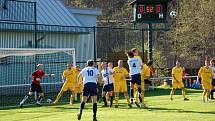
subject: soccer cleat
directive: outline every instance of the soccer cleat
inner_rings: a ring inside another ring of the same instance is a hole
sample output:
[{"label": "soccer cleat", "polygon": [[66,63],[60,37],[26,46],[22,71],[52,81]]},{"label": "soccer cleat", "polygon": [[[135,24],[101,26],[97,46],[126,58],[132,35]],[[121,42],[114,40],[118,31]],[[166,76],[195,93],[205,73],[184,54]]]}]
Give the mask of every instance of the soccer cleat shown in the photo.
[{"label": "soccer cleat", "polygon": [[41,106],[41,104],[38,100],[36,103],[36,105]]},{"label": "soccer cleat", "polygon": [[143,109],[148,108],[146,104],[140,104],[140,108]]},{"label": "soccer cleat", "polygon": [[188,101],[189,99],[188,98],[184,98],[184,101]]},{"label": "soccer cleat", "polygon": [[19,104],[20,108],[22,108],[24,104],[23,102],[19,102],[21,103]]},{"label": "soccer cleat", "polygon": [[115,108],[118,108],[118,105],[115,105]]},{"label": "soccer cleat", "polygon": [[77,116],[78,120],[82,120],[81,119],[82,114],[81,113],[77,114]]},{"label": "soccer cleat", "polygon": [[133,98],[130,99],[131,104],[133,104]]},{"label": "soccer cleat", "polygon": [[132,108],[132,105],[130,104],[128,104],[129,108]]},{"label": "soccer cleat", "polygon": [[102,107],[108,107],[108,105],[102,105]]},{"label": "soccer cleat", "polygon": [[140,106],[136,101],[135,104],[139,109],[140,107]]},{"label": "soccer cleat", "polygon": [[173,98],[170,99],[173,100]]},{"label": "soccer cleat", "polygon": [[97,121],[97,118],[95,117],[94,116],[93,121]]}]

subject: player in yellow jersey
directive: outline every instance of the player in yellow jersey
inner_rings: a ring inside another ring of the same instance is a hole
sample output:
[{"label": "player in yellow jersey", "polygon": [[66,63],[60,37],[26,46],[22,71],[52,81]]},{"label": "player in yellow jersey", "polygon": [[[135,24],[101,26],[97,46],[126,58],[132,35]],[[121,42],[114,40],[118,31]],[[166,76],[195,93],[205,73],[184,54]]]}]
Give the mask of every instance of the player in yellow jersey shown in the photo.
[{"label": "player in yellow jersey", "polygon": [[205,62],[205,66],[201,67],[198,73],[198,77],[202,78],[201,79],[202,86],[204,90],[203,95],[203,102],[205,102],[205,97],[207,102],[209,97],[210,91],[212,88],[212,84],[213,72],[212,68],[209,67],[209,60],[206,59]]},{"label": "player in yellow jersey", "polygon": [[190,99],[186,98],[186,94],[184,86],[182,79],[183,73],[183,68],[181,66],[179,61],[176,61],[176,65],[177,66],[173,67],[172,72],[172,89],[170,95],[170,99],[173,100],[173,96],[175,93],[175,91],[177,88],[182,89],[182,94],[184,98],[184,100],[188,100]]},{"label": "player in yellow jersey", "polygon": [[71,64],[67,64],[67,69],[63,72],[62,79],[62,80],[64,83],[61,89],[61,90],[57,96],[56,100],[52,103],[56,104],[63,94],[65,92],[69,90],[71,91],[70,104],[74,103],[73,102],[74,97],[75,93],[75,89],[77,85],[77,77],[78,73],[76,68],[73,68]]},{"label": "player in yellow jersey", "polygon": [[[80,101],[82,98],[82,93],[81,95],[83,88],[83,83],[81,83],[77,85],[75,89],[75,93],[78,94],[80,94]],[[76,67],[78,74],[79,74],[81,70],[80,66],[76,66]]]},{"label": "player in yellow jersey", "polygon": [[[150,76],[150,69],[147,65],[143,63],[143,67],[141,71],[141,87],[142,91],[140,96],[139,94],[139,99],[141,104],[142,102],[142,105],[146,107],[145,103],[144,105],[144,100],[145,86],[145,81],[149,80]],[[136,99],[135,103],[137,106],[137,101],[136,103],[137,99]]]},{"label": "player in yellow jersey", "polygon": [[115,107],[118,108],[119,92],[125,93],[124,94],[124,95],[127,101],[129,107],[131,108],[131,106],[128,93],[127,86],[126,77],[129,77],[129,73],[128,72],[123,66],[123,60],[119,60],[118,62],[118,66],[113,68],[114,72],[113,79],[114,77],[114,86],[115,102]]}]

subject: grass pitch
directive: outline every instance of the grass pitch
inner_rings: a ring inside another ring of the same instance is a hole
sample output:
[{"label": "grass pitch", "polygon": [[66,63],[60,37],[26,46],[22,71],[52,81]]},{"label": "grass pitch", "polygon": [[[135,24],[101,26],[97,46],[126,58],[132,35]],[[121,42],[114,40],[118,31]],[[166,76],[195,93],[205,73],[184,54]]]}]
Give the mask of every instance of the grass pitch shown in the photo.
[{"label": "grass pitch", "polygon": [[[129,109],[128,108],[125,100],[119,100],[120,105],[119,108],[102,108],[102,103],[98,103],[98,121],[215,121],[215,101],[210,101],[206,103],[202,103],[202,90],[187,90],[187,96],[191,101],[184,101],[182,96],[180,95],[181,91],[177,91],[176,95],[174,96],[174,100],[169,100],[169,96],[170,88],[157,88],[153,91],[146,92],[145,101],[149,108],[147,109],[140,109],[133,105],[133,108]],[[72,105],[67,104],[53,105],[45,105],[40,107],[32,106],[24,106],[21,110],[20,108],[10,109],[4,109],[0,110],[0,121],[78,121],[76,116],[79,107],[79,103]],[[89,103],[87,103],[82,117],[82,121],[92,121],[92,108],[91,110],[92,105]]]}]

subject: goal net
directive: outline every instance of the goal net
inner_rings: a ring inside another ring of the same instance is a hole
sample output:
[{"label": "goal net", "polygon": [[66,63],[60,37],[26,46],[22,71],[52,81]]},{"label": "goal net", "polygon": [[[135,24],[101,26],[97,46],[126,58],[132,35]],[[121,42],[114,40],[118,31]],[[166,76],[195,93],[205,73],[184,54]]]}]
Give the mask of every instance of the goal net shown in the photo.
[{"label": "goal net", "polygon": [[[0,48],[0,108],[5,107],[13,106],[17,106],[23,97],[23,96],[27,94],[29,90],[32,78],[31,77],[32,72],[36,70],[36,65],[39,64],[44,64],[43,69],[45,73],[50,74],[55,74],[55,76],[53,77],[44,77],[41,83],[44,92],[46,96],[45,95],[44,101],[47,99],[51,99],[53,100],[57,95],[57,94],[60,90],[62,85],[61,78],[63,72],[66,68],[66,64],[71,64],[76,65],[75,56],[75,49],[73,48],[53,49],[33,49],[13,48]],[[35,103],[35,98],[31,97],[26,103],[30,104]]]}]

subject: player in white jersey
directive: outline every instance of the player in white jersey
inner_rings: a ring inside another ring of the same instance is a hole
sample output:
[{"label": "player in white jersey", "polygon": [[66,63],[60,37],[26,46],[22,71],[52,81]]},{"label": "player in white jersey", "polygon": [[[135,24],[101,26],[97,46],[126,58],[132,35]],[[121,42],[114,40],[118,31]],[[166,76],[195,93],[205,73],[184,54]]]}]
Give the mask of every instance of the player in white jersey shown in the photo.
[{"label": "player in white jersey", "polygon": [[82,112],[84,108],[86,102],[89,95],[91,95],[92,100],[93,104],[93,121],[97,121],[96,117],[97,111],[97,81],[102,79],[101,78],[101,77],[99,72],[97,68],[94,67],[95,63],[93,62],[95,61],[89,60],[87,62],[87,67],[86,67],[82,70],[78,76],[78,83],[80,84],[82,82],[81,77],[83,77],[83,85],[84,85],[81,104],[80,105],[79,114],[76,116],[78,116],[78,120],[81,120]]},{"label": "player in white jersey", "polygon": [[210,99],[213,100],[215,99],[213,95],[213,94],[215,91],[214,87],[215,89],[215,60],[213,58],[210,62],[210,67],[212,68],[214,75],[212,81],[212,85],[213,87],[210,93]]},{"label": "player in white jersey", "polygon": [[113,101],[113,92],[114,88],[113,83],[113,76],[112,76],[114,72],[112,68],[108,67],[107,68],[107,64],[106,62],[102,62],[101,67],[102,65],[102,70],[101,72],[104,83],[103,87],[103,91],[102,94],[104,103],[103,107],[107,107],[107,98],[110,97],[110,107],[112,107]]},{"label": "player in white jersey", "polygon": [[[141,74],[142,64],[142,60],[138,58],[134,58],[134,54],[131,52],[129,52],[127,53],[128,59],[127,63],[128,62],[130,73],[129,71],[131,78],[131,93],[130,91],[131,98],[134,98],[134,84],[137,84],[138,90],[138,94],[139,92],[140,96],[143,90],[141,90]],[[142,108],[142,104],[138,105]]]}]

